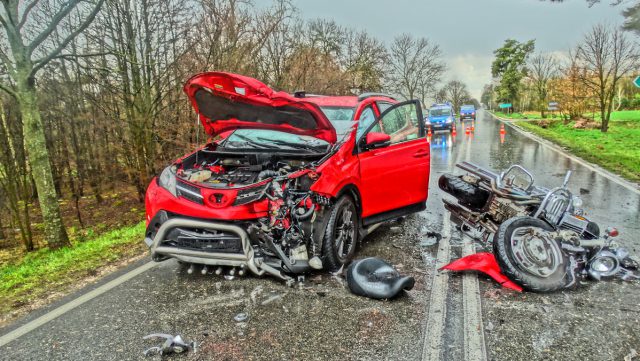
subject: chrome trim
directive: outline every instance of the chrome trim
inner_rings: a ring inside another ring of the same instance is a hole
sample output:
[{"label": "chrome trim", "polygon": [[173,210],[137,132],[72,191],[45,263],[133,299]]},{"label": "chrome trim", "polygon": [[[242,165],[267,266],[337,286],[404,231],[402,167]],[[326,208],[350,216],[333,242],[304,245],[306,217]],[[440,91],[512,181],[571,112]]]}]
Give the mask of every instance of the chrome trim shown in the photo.
[{"label": "chrome trim", "polygon": [[[233,225],[221,223],[181,218],[172,218],[163,223],[158,230],[150,246],[150,251],[152,256],[157,255],[172,257],[184,262],[201,264],[240,267],[246,267],[258,276],[268,273],[276,277],[286,280],[291,279],[274,268],[267,265],[259,259],[254,259],[254,251],[249,241],[247,232],[240,227]],[[230,232],[236,234],[240,237],[242,246],[243,254],[215,253],[191,250],[162,246],[161,244],[168,231],[177,227],[187,227]]]},{"label": "chrome trim", "polygon": [[200,193],[195,192],[187,188],[183,187],[182,187],[180,182],[176,182],[176,188],[182,192],[191,194],[192,195],[201,199],[204,199],[203,195]]}]

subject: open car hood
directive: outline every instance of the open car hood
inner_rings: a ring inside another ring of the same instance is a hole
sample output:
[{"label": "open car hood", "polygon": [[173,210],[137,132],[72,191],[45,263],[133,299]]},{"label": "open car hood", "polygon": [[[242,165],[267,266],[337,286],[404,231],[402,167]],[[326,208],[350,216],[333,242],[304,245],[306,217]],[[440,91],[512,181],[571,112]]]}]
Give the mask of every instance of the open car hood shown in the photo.
[{"label": "open car hood", "polygon": [[217,72],[204,72],[196,75],[187,81],[184,88],[207,133],[213,136],[222,132],[241,128],[268,129],[315,137],[335,144],[337,137],[335,129],[319,107],[313,103],[296,98],[284,92],[275,92],[266,85],[255,79],[231,73]]}]

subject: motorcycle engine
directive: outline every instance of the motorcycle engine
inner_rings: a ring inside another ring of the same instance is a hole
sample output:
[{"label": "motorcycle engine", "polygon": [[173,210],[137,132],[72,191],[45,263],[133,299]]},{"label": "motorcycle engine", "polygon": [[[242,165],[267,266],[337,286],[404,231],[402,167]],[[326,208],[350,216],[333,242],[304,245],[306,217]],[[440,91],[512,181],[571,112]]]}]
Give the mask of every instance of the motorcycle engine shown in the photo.
[{"label": "motorcycle engine", "polygon": [[492,217],[495,222],[499,224],[513,217],[527,215],[527,207],[519,205],[508,199],[500,197],[495,197],[492,201],[488,212]]}]

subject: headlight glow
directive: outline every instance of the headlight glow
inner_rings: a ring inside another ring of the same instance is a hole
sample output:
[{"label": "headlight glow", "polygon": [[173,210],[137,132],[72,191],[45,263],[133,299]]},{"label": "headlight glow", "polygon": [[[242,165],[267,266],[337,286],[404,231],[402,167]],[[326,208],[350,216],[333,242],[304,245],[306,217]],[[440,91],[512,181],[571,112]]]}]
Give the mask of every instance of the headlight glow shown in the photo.
[{"label": "headlight glow", "polygon": [[165,189],[171,193],[172,195],[177,196],[176,183],[176,176],[172,166],[167,166],[162,172],[158,178],[158,184]]}]

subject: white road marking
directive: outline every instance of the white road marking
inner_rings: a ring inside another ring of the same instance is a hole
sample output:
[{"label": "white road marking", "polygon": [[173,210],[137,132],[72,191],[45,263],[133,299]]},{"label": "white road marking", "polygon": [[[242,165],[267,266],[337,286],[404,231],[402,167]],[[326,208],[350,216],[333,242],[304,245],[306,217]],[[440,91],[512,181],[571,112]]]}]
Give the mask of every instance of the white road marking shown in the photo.
[{"label": "white road marking", "polygon": [[435,273],[432,280],[431,294],[428,309],[427,323],[424,334],[422,360],[433,361],[441,359],[441,355],[446,315],[446,301],[448,289],[449,272],[439,272],[438,269],[449,263],[450,255],[450,246],[451,226],[448,212],[444,214],[443,222],[442,237],[439,243],[436,262]]},{"label": "white road marking", "polygon": [[104,284],[55,309],[20,327],[0,337],[0,347],[5,345],[30,332],[77,307],[101,295],[119,285],[135,277],[156,266],[156,262],[151,261],[125,274],[120,276],[115,279]]},{"label": "white road marking", "polygon": [[618,176],[606,170],[596,166],[582,159],[567,152],[559,146],[547,140],[520,128],[511,123],[511,121],[505,119],[497,116],[490,112],[487,112],[493,117],[523,135],[535,141],[545,147],[552,150],[593,171],[615,183],[637,194],[640,194],[640,190],[636,184],[625,180]]},{"label": "white road marking", "polygon": [[[481,302],[481,298],[478,280],[476,273],[465,273],[463,276],[463,300],[464,320],[463,324],[464,330],[464,344],[465,360],[474,361],[483,361],[487,360],[487,355],[484,337],[484,329],[482,317]],[[469,237],[464,236],[464,241],[462,253],[465,256],[476,253],[475,245]]]}]

